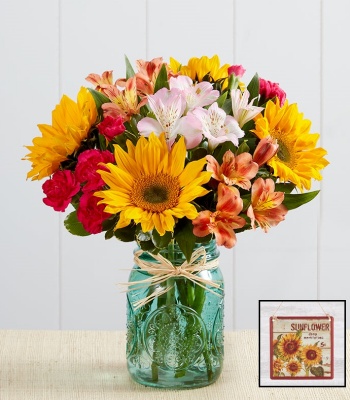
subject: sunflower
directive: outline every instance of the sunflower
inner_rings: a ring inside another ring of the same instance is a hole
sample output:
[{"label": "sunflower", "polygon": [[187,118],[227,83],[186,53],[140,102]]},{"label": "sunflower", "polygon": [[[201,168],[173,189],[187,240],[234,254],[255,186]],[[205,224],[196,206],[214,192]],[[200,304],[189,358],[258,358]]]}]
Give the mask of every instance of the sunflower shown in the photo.
[{"label": "sunflower", "polygon": [[303,119],[303,114],[298,111],[297,103],[289,105],[287,100],[281,108],[278,98],[275,104],[272,100],[268,101],[264,115],[260,114],[255,118],[255,130],[252,131],[261,139],[267,137],[271,137],[278,142],[279,148],[275,156],[270,159],[267,163],[273,170],[274,176],[279,177],[281,182],[285,182],[289,181],[293,183],[302,191],[305,189],[309,190],[311,186],[311,179],[322,180],[322,177],[319,171],[330,163],[323,157],[328,153],[322,148],[316,148],[316,144],[319,138],[319,134],[310,134],[311,121]]},{"label": "sunflower", "polygon": [[312,366],[318,364],[319,364],[322,359],[322,352],[321,348],[316,345],[309,345],[302,347],[300,351],[300,357],[306,366]]},{"label": "sunflower", "polygon": [[291,376],[295,376],[300,371],[302,367],[299,361],[295,360],[292,360],[287,364],[286,369],[291,375]]},{"label": "sunflower", "polygon": [[282,370],[284,366],[284,364],[283,360],[279,359],[275,359],[273,362],[273,369],[274,375],[279,375],[279,374]]},{"label": "sunflower", "polygon": [[202,56],[201,58],[194,57],[189,59],[188,65],[182,67],[176,59],[170,58],[170,68],[173,72],[188,76],[194,81],[202,82],[205,76],[209,75],[214,82],[224,79],[223,88],[227,87],[228,69],[230,66],[229,64],[225,64],[220,67],[220,60],[218,56],[214,55],[211,59],[206,56]]},{"label": "sunflower", "polygon": [[291,359],[298,354],[301,344],[301,338],[295,334],[293,333],[289,333],[282,336],[282,337],[277,345],[278,351],[282,358],[286,360],[290,360]]},{"label": "sunflower", "polygon": [[124,227],[130,224],[132,220],[136,223],[140,223],[143,231],[147,232],[155,228],[161,236],[167,231],[173,231],[175,223],[175,218],[183,218],[194,219],[199,214],[191,201],[209,192],[200,185],[207,183],[211,176],[211,172],[201,172],[206,162],[205,158],[190,162],[184,167],[186,155],[186,149],[185,142],[182,136],[169,152],[164,133],[158,137],[152,132],[148,140],[144,137],[140,137],[135,147],[129,140],[127,144],[128,153],[119,146],[115,145],[115,157],[117,165],[107,164],[109,172],[100,170],[98,171],[109,189],[95,193],[95,195],[102,198],[98,204],[106,204],[105,212],[113,214],[120,213],[116,229]]},{"label": "sunflower", "polygon": [[52,174],[59,168],[60,163],[64,161],[80,147],[82,140],[86,139],[91,126],[96,122],[97,116],[96,106],[92,96],[87,89],[82,87],[78,94],[76,103],[66,95],[63,96],[59,104],[52,113],[52,125],[40,124],[38,126],[43,136],[33,138],[33,146],[24,146],[31,152],[23,158],[32,162],[32,170],[27,174],[27,178],[32,178],[32,180],[39,180]]}]

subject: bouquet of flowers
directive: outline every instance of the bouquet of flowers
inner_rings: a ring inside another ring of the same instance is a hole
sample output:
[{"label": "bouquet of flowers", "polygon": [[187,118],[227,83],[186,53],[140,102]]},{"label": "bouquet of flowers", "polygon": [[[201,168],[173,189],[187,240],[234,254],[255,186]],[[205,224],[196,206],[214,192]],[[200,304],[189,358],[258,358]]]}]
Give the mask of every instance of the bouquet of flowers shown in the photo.
[{"label": "bouquet of flowers", "polygon": [[46,179],[43,185],[44,203],[62,213],[71,203],[74,208],[64,222],[70,233],[82,236],[104,232],[106,240],[113,237],[123,241],[136,241],[142,249],[155,253],[175,240],[189,260],[196,242],[205,242],[214,236],[218,245],[230,248],[236,244],[236,233],[261,227],[265,232],[285,219],[287,212],[313,199],[319,191],[307,192],[311,186],[311,179],[322,180],[320,172],[328,163],[324,157],[327,151],[316,146],[320,134],[310,133],[311,122],[303,117],[296,104],[288,104],[285,93],[278,85],[255,75],[247,86],[241,79],[245,71],[241,65],[221,65],[218,57],[190,58],[186,66],[171,58],[168,64],[161,57],[149,61],[137,60],[137,73],[126,57],[126,76],[114,81],[112,71],[106,71],[101,75],[91,74],[86,78],[95,88],[80,88],[76,102],[64,95],[52,113],[52,125],[38,124],[42,135],[33,139],[33,146],[26,146],[30,152],[25,158],[33,164],[27,177],[36,180]]},{"label": "bouquet of flowers", "polygon": [[[138,60],[136,72],[126,57],[126,76],[114,81],[112,70],[101,75],[91,74],[86,78],[93,88],[81,87],[76,102],[64,95],[52,114],[52,125],[38,125],[42,135],[35,138],[25,159],[33,164],[27,178],[43,180],[44,203],[63,213],[71,203],[73,209],[63,222],[70,233],[82,236],[104,232],[106,240],[115,237],[122,241],[135,241],[139,249],[135,254],[137,269],[131,274],[128,298],[128,335],[127,346],[128,366],[135,380],[145,384],[169,386],[173,379],[178,380],[171,387],[204,385],[213,382],[221,372],[223,319],[222,312],[222,275],[217,270],[217,251],[210,247],[212,243],[230,248],[236,245],[236,233],[262,228],[265,232],[285,219],[287,212],[313,199],[319,191],[310,191],[312,179],[322,180],[320,172],[328,163],[325,150],[317,145],[319,134],[310,133],[311,122],[303,117],[296,104],[290,104],[279,84],[254,76],[247,85],[242,79],[245,69],[239,65],[220,64],[218,56],[189,59],[186,66],[171,57],[169,64],[159,57],[150,61]],[[176,259],[177,247],[181,253],[181,266],[167,262]],[[194,377],[195,371],[205,373],[205,378]],[[210,251],[210,255],[202,252],[203,247]]]}]

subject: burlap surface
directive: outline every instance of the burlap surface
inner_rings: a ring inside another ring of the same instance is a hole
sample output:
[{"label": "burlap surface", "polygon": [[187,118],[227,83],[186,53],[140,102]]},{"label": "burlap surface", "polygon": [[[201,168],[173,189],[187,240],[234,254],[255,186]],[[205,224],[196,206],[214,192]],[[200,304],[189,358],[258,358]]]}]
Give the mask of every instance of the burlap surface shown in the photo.
[{"label": "burlap surface", "polygon": [[[263,400],[267,399],[286,400],[302,400],[307,399],[330,400],[350,399],[350,389],[343,387],[315,388],[316,387],[291,388],[259,387],[258,331],[225,332],[225,360],[223,373],[216,383],[204,388],[180,391],[153,389],[136,384],[129,378],[124,357],[125,339],[125,332],[95,331],[14,331],[2,330],[0,334],[0,400],[91,400],[127,399],[136,400],[180,400],[187,399],[214,400]],[[346,369],[349,374],[350,357],[348,355]],[[349,330],[346,337],[350,336]]]}]

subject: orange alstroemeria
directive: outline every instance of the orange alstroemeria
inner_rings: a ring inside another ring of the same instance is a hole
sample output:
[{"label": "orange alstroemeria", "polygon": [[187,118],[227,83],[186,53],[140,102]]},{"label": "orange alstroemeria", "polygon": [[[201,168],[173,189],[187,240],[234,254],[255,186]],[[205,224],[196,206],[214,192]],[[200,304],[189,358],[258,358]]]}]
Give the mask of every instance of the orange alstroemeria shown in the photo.
[{"label": "orange alstroemeria", "polygon": [[214,234],[216,238],[216,241],[219,246],[224,246],[227,248],[232,248],[236,243],[236,236],[234,229],[242,228],[246,223],[245,219],[237,215],[242,211],[243,203],[237,188],[227,186],[221,183],[218,185],[218,201],[215,213],[208,210],[200,212],[198,216],[192,221],[194,227],[192,232],[198,237],[203,237],[209,234]]},{"label": "orange alstroemeria", "polygon": [[[146,95],[150,95],[154,93],[154,88],[156,80],[162,67],[164,63],[162,57],[152,59],[151,61],[145,61],[141,59],[136,61],[136,64],[138,71],[135,75],[136,79],[136,86],[139,96],[143,97]],[[127,81],[124,79],[117,79],[116,85],[121,87],[125,87]]]},{"label": "orange alstroemeria", "polygon": [[216,159],[210,155],[206,156],[207,162],[207,171],[212,172],[212,177],[217,180],[231,186],[234,185],[241,187],[242,189],[249,190],[251,186],[251,179],[255,177],[258,171],[259,167],[257,163],[253,161],[251,154],[246,152],[240,154],[236,156],[229,150],[224,153],[223,162],[220,166]]},{"label": "orange alstroemeria", "polygon": [[280,222],[284,220],[288,210],[282,203],[284,199],[284,192],[275,192],[275,182],[271,179],[266,179],[258,178],[253,184],[251,192],[251,204],[247,210],[247,214],[251,221],[252,228],[255,229],[258,224],[266,233],[271,226],[275,226]]},{"label": "orange alstroemeria", "polygon": [[254,152],[253,157],[253,161],[257,163],[260,166],[264,164],[270,160],[277,153],[279,146],[276,139],[272,138],[271,136],[267,136],[260,140]]},{"label": "orange alstroemeria", "polygon": [[95,90],[101,91],[101,92],[105,93],[105,89],[111,86],[113,86],[113,71],[104,71],[101,77],[100,75],[93,73],[89,74],[86,78],[87,81],[95,85]]},{"label": "orange alstroemeria", "polygon": [[147,98],[145,98],[139,102],[136,85],[136,78],[135,76],[127,80],[126,85],[124,90],[120,90],[115,86],[110,86],[104,89],[104,91],[107,96],[111,101],[111,103],[105,103],[102,105],[105,115],[109,115],[114,118],[121,116],[123,117],[125,121],[128,121],[132,115],[138,114],[141,107],[147,102]]}]

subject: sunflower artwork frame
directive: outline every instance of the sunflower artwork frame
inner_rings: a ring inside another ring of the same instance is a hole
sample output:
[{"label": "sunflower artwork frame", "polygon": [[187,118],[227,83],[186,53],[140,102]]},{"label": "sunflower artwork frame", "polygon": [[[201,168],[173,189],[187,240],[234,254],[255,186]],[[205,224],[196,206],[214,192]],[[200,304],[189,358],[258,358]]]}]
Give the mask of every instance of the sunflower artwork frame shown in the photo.
[{"label": "sunflower artwork frame", "polygon": [[270,317],[270,378],[279,380],[298,379],[311,379],[315,380],[320,379],[334,379],[334,317],[329,316],[274,316]]}]

